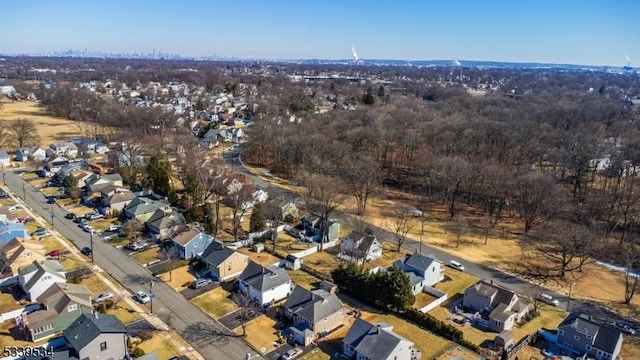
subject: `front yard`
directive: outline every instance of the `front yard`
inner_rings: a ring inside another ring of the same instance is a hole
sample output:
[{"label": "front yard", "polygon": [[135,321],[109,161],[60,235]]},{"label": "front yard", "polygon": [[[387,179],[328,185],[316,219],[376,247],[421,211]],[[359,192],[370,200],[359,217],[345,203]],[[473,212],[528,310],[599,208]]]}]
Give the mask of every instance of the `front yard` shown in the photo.
[{"label": "front yard", "polygon": [[[277,342],[279,333],[275,326],[276,326],[276,321],[270,318],[265,315],[261,315],[248,323],[246,327],[246,335],[243,339],[263,354],[270,352],[280,346]],[[236,334],[241,335],[243,331],[241,327],[239,327],[233,330]]]},{"label": "front yard", "polygon": [[158,331],[154,331],[153,335],[150,339],[142,341],[142,343],[138,346],[147,354],[155,351],[159,359],[169,359],[170,357],[178,355],[182,353],[178,347],[175,346],[180,344],[177,344],[172,339],[170,334],[165,332]]},{"label": "front yard", "polygon": [[463,294],[465,289],[474,284],[479,280],[475,277],[469,274],[446,267],[445,270],[445,279],[436,284],[435,287],[436,289],[445,293],[451,298],[457,294]]},{"label": "front yard", "polygon": [[230,293],[221,287],[215,289],[207,292],[193,299],[192,302],[212,317],[217,319],[230,313],[238,309],[238,307],[231,297]]},{"label": "front yard", "polygon": [[281,259],[267,252],[256,253],[252,251],[248,248],[239,248],[238,251],[248,256],[253,261],[264,266],[271,265],[279,262]]},{"label": "front yard", "polygon": [[186,288],[195,280],[195,276],[189,271],[189,267],[188,265],[182,266],[172,270],[171,272],[165,272],[156,276],[173,288],[176,292],[180,292]]},{"label": "front yard", "polygon": [[130,255],[136,261],[144,266],[145,265],[153,261],[162,259],[162,255],[161,255],[159,247],[156,246],[145,250],[136,252]]},{"label": "front yard", "polygon": [[287,270],[288,273],[292,280],[295,284],[304,288],[308,290],[313,290],[317,288],[321,280],[301,270]]}]

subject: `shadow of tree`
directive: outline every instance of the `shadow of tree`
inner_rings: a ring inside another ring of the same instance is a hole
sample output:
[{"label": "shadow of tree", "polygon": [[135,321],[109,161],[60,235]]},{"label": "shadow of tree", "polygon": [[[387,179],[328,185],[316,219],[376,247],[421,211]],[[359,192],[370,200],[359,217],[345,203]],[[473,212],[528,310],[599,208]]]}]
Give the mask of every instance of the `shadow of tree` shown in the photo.
[{"label": "shadow of tree", "polygon": [[186,341],[198,344],[208,344],[212,343],[218,345],[224,345],[228,343],[230,338],[240,337],[240,335],[235,334],[217,327],[214,324],[205,322],[197,322],[187,325],[183,333],[183,336]]}]

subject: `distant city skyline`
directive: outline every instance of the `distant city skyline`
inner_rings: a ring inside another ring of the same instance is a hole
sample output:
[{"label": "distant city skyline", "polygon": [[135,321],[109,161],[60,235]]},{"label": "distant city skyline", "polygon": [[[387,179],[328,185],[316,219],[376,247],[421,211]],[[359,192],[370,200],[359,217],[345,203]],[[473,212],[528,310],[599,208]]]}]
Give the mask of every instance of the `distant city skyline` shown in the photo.
[{"label": "distant city skyline", "polygon": [[6,0],[1,3],[3,18],[0,54],[45,53],[70,49],[109,53],[143,53],[162,52],[191,57],[215,56],[233,58],[276,59],[352,59],[352,45],[361,59],[432,60],[469,60],[619,66],[627,65],[626,55],[631,59],[631,65],[640,64],[640,1],[620,0],[611,2],[584,0],[551,1],[461,0],[454,2],[430,1],[335,1],[254,0],[220,1],[195,0],[182,2],[137,0],[84,1]]}]

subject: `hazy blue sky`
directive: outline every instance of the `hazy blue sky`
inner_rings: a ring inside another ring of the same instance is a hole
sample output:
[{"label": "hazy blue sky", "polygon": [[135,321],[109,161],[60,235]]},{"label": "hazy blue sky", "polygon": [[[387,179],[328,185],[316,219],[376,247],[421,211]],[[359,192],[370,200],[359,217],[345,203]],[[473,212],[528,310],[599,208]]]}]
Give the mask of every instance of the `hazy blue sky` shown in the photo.
[{"label": "hazy blue sky", "polygon": [[91,0],[67,1],[3,0],[0,4],[0,53],[24,53],[70,49],[86,49],[107,52],[141,52],[162,51],[194,56],[211,55],[263,58],[351,58],[351,46],[355,47],[361,58],[490,60],[503,61],[565,63],[622,66],[627,54],[640,67],[640,0],[593,1],[589,0],[459,0],[455,1],[399,0],[392,1],[328,0],[229,0],[157,1],[137,0]]}]

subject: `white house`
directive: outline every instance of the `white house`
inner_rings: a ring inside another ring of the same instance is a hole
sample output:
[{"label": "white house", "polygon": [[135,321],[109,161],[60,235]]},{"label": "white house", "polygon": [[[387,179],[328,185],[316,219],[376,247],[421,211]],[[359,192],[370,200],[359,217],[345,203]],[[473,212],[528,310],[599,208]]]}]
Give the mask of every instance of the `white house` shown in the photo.
[{"label": "white house", "polygon": [[249,295],[249,297],[262,306],[267,307],[275,303],[288,297],[292,292],[294,285],[286,270],[272,265],[264,267],[252,261],[251,260],[247,266],[238,278],[239,282],[239,289]]},{"label": "white house", "polygon": [[38,262],[34,261],[32,264],[23,266],[18,269],[18,276],[20,285],[27,295],[28,298],[33,301],[37,298],[54,283],[66,283],[65,269],[57,260],[46,260],[42,262]]},{"label": "white house", "polygon": [[383,246],[374,234],[365,234],[354,231],[341,239],[341,257],[348,257],[357,261],[372,261],[382,257]]},{"label": "white house", "polygon": [[0,150],[0,166],[5,167],[9,167],[11,163],[11,159],[9,155],[6,151],[2,150]]},{"label": "white house", "polygon": [[63,143],[56,143],[50,144],[49,149],[47,149],[47,156],[51,157],[54,155],[59,156],[63,156],[69,158],[76,158],[78,155],[78,148],[74,143],[70,142]]},{"label": "white house", "polygon": [[429,287],[433,286],[444,279],[444,265],[432,255],[426,256],[414,251],[414,254],[407,255],[402,259],[394,262],[393,266],[402,270],[408,275],[412,286],[413,293],[417,294],[423,291],[424,287]]}]

